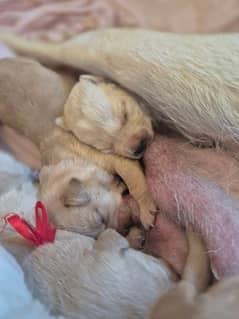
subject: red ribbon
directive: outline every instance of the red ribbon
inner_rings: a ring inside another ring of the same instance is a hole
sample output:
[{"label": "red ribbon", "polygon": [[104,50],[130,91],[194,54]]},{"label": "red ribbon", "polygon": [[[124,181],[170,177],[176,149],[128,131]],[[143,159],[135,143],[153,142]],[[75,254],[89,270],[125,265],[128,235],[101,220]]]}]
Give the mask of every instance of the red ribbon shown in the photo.
[{"label": "red ribbon", "polygon": [[44,205],[39,200],[35,206],[35,213],[36,227],[33,226],[24,219],[18,215],[13,213],[14,214],[9,214],[4,217],[5,223],[9,223],[17,232],[34,245],[38,246],[47,243],[54,242],[56,233],[56,229],[53,225],[48,222],[48,218],[46,209]]}]

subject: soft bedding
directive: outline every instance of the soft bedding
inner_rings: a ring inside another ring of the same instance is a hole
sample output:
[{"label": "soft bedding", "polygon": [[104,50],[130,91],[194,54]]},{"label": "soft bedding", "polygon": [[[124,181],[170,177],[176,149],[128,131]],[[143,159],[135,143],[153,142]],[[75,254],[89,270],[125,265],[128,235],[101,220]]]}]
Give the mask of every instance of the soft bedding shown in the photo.
[{"label": "soft bedding", "polygon": [[15,318],[22,319],[65,319],[60,316],[55,317],[50,315],[46,308],[37,300],[33,298],[24,281],[24,275],[22,270],[12,255],[7,252],[3,247],[0,247],[0,319],[11,319]]}]

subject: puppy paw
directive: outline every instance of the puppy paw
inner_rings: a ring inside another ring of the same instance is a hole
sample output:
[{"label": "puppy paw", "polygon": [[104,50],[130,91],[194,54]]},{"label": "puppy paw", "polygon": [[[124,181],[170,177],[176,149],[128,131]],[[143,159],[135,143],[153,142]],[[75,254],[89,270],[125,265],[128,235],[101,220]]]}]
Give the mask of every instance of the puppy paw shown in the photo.
[{"label": "puppy paw", "polygon": [[158,211],[152,200],[149,199],[147,202],[147,200],[142,204],[144,205],[140,205],[140,220],[145,229],[147,230],[153,227],[154,227],[155,219],[155,215],[156,215]]},{"label": "puppy paw", "polygon": [[113,188],[118,192],[122,194],[126,189],[127,191],[127,187],[124,182],[121,182],[123,181],[119,178],[114,178],[114,181],[112,183],[112,188]]},{"label": "puppy paw", "polygon": [[135,226],[131,228],[127,237],[127,239],[129,243],[131,248],[138,249],[142,249],[145,242],[145,234],[144,230],[139,228]]}]

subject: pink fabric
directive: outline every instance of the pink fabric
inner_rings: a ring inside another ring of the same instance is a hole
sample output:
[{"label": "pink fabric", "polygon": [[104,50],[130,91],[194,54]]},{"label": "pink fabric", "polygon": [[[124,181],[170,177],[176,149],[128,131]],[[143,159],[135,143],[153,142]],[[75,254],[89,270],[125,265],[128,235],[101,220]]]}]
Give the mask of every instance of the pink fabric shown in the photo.
[{"label": "pink fabric", "polygon": [[141,16],[136,14],[125,5],[122,1],[116,0],[43,0],[24,0],[20,1],[12,0],[2,0],[0,3],[0,25],[5,27],[10,30],[25,35],[30,38],[34,38],[53,41],[61,41],[74,35],[87,30],[101,27],[120,26],[137,26],[141,24]]},{"label": "pink fabric", "polygon": [[137,26],[156,29],[162,31],[166,31],[184,33],[200,33],[230,31],[239,31],[239,4],[238,0],[228,0],[223,2],[220,0],[181,0],[174,1],[156,0],[151,1],[145,0],[18,0],[0,0],[0,26],[4,26],[8,27],[12,30],[22,33],[30,37],[55,41],[60,41],[72,35],[89,29],[102,27],[117,26]]}]

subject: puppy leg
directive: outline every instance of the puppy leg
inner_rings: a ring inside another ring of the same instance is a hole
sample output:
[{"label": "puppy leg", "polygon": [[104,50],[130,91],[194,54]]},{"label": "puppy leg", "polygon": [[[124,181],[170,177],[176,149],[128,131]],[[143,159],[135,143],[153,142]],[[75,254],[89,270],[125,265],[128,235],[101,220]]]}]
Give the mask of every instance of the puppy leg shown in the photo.
[{"label": "puppy leg", "polygon": [[208,258],[201,241],[194,233],[188,232],[187,234],[189,249],[188,257],[186,263],[181,282],[173,289],[161,297],[158,302],[155,306],[152,313],[151,319],[155,319],[160,318],[160,319],[183,318],[191,318],[193,312],[195,297],[207,287],[209,282],[209,262]]},{"label": "puppy leg", "polygon": [[135,249],[142,249],[143,245],[145,241],[145,234],[143,230],[143,229],[135,226],[131,228],[128,235],[126,237],[131,247]]},{"label": "puppy leg", "polygon": [[209,282],[210,276],[210,271],[209,259],[206,251],[202,242],[196,234],[190,231],[186,233],[189,247],[189,252],[187,260],[185,266],[182,277],[183,280],[191,284],[195,289],[199,293],[203,291],[207,288]]},{"label": "puppy leg", "polygon": [[122,159],[116,157],[111,159],[113,159],[112,163],[117,174],[122,177],[128,187],[130,193],[138,203],[140,211],[140,220],[145,228],[146,229],[153,225],[154,221],[154,215],[157,209],[148,190],[146,182],[145,177],[138,162],[127,160],[122,161]]},{"label": "puppy leg", "polygon": [[144,236],[144,231],[137,227],[132,227],[127,237],[126,238],[122,236],[117,232],[111,229],[108,229],[103,232],[98,238],[94,246],[102,250],[103,249],[109,249],[115,251],[116,247],[118,249],[127,249],[131,247],[131,248],[138,249],[142,248],[142,243]]}]

